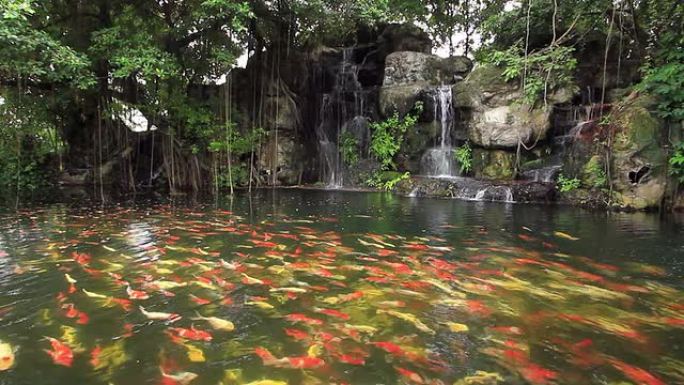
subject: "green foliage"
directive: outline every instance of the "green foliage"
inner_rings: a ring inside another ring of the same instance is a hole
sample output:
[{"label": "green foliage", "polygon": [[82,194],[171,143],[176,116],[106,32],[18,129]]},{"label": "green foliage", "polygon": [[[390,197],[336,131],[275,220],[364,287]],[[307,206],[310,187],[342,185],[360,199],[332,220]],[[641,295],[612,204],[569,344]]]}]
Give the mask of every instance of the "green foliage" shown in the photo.
[{"label": "green foliage", "polygon": [[569,178],[561,174],[558,177],[557,185],[561,193],[569,192],[575,190],[579,188],[581,184],[580,180],[576,178]]},{"label": "green foliage", "polygon": [[684,184],[684,142],[679,142],[674,146],[673,151],[668,161],[669,165],[669,173],[676,178],[679,184]]},{"label": "green foliage", "polygon": [[588,181],[591,185],[587,187],[597,188],[601,188],[606,186],[607,182],[607,178],[605,170],[601,162],[601,158],[597,156],[598,157],[593,157],[588,161],[583,170],[586,176],[585,181]]},{"label": "green foliage", "polygon": [[230,152],[233,156],[238,157],[256,150],[257,145],[266,134],[266,131],[262,128],[255,127],[247,132],[243,133],[240,132],[234,128],[223,132],[224,136],[222,138],[213,140],[209,144],[207,149],[211,152],[217,152],[221,151]]},{"label": "green foliage", "polygon": [[20,97],[14,92],[3,90],[0,105],[0,186],[32,190],[46,184],[50,174],[45,169],[51,158],[63,152],[65,146],[58,132],[53,123],[53,115],[46,107],[44,98],[24,96]]},{"label": "green foliage", "polygon": [[472,149],[468,141],[455,150],[454,156],[458,163],[461,171],[461,173],[465,174],[469,173],[472,169],[473,159]]},{"label": "green foliage", "polygon": [[34,7],[31,1],[23,0],[0,0],[0,57],[0,77],[7,79],[19,77],[35,80],[42,80],[50,82],[70,82],[78,88],[85,89],[95,84],[95,80],[89,70],[89,63],[87,57],[61,42],[45,30],[39,29],[34,26],[34,20],[47,17],[43,8],[39,7]]},{"label": "green foliage", "polygon": [[411,177],[409,172],[400,173],[393,171],[379,171],[372,174],[370,178],[365,182],[367,186],[373,187],[380,188],[384,189],[388,191],[392,190],[398,183]]},{"label": "green foliage", "polygon": [[484,57],[484,61],[503,68],[503,75],[505,82],[524,78],[524,102],[531,105],[543,98],[546,94],[559,89],[568,88],[574,91],[576,87],[574,83],[574,71],[577,65],[577,60],[573,57],[574,47],[552,46],[535,52],[531,52],[525,57],[523,49],[518,46],[512,46],[505,50],[496,50],[492,51]]},{"label": "green foliage", "polygon": [[244,162],[232,165],[230,175],[227,168],[221,170],[218,174],[218,186],[216,187],[223,189],[230,188],[231,176],[232,180],[233,186],[246,186],[249,182],[249,175],[248,164]]},{"label": "green foliage", "polygon": [[658,102],[658,115],[664,118],[676,121],[684,120],[684,35],[678,36],[668,33],[663,42],[664,46],[659,56],[656,64],[649,64],[644,68],[645,75],[642,81],[637,87],[638,90],[648,91],[656,97]]},{"label": "green foliage", "polygon": [[358,141],[354,135],[349,132],[345,132],[340,136],[341,143],[340,148],[342,156],[344,163],[350,166],[353,166],[357,164],[359,160],[359,156]]},{"label": "green foliage", "polygon": [[395,165],[393,161],[394,157],[401,148],[403,141],[405,132],[414,127],[422,110],[422,104],[417,104],[412,112],[401,118],[396,112],[392,117],[380,122],[372,122],[370,125],[372,132],[370,151],[380,161],[382,170],[394,169]]}]

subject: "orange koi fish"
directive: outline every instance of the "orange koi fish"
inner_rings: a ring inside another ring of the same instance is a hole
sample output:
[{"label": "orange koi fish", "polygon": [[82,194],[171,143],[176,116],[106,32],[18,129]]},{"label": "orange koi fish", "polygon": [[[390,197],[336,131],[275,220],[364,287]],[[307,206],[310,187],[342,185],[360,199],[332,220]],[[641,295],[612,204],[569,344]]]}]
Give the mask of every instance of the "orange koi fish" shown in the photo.
[{"label": "orange koi fish", "polygon": [[318,308],[314,308],[315,312],[323,314],[344,320],[348,320],[351,319],[349,315],[340,311],[333,309]]},{"label": "orange koi fish", "polygon": [[179,337],[187,339],[196,341],[201,340],[209,342],[213,339],[212,335],[208,332],[201,330],[195,329],[193,325],[190,329],[177,327],[172,328],[168,329]]},{"label": "orange koi fish", "polygon": [[419,384],[424,384],[424,382],[422,378],[418,373],[402,368],[396,367],[397,372],[403,376],[406,377],[413,382]]},{"label": "orange koi fish", "polygon": [[318,319],[311,318],[301,313],[293,313],[291,314],[290,314],[285,317],[288,321],[296,323],[296,322],[300,322],[311,325],[323,325],[323,321]]},{"label": "orange koi fish", "polygon": [[321,359],[317,357],[301,356],[278,358],[276,357],[266,349],[262,347],[258,347],[254,349],[255,354],[261,358],[264,365],[284,368],[307,369],[314,369],[322,366],[326,363]]},{"label": "orange koi fish", "polygon": [[632,366],[624,362],[620,361],[616,359],[609,359],[610,363],[618,370],[631,380],[640,385],[665,385],[665,383],[647,371],[638,367]]},{"label": "orange koi fish", "polygon": [[44,350],[47,354],[51,356],[55,364],[70,367],[73,361],[73,353],[71,349],[65,344],[58,340],[50,337],[46,337],[51,343],[52,350]]}]

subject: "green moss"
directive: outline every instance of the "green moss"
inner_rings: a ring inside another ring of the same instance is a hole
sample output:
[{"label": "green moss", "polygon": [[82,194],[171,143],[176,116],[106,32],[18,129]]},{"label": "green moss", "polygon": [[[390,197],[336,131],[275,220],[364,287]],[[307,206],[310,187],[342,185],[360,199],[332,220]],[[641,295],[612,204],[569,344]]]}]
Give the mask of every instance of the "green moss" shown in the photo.
[{"label": "green moss", "polygon": [[607,182],[606,175],[604,170],[604,166],[602,157],[598,155],[593,155],[589,160],[584,166],[580,176],[582,185],[591,188],[600,188],[605,186]]}]

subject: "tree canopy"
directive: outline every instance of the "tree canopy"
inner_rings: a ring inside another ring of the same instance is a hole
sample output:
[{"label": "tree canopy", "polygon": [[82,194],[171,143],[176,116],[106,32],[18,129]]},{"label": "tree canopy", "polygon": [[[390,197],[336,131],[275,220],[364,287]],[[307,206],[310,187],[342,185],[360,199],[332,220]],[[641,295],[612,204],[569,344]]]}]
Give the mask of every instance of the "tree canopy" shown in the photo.
[{"label": "tree canopy", "polygon": [[[507,77],[521,79],[532,98],[541,94],[540,82],[570,83],[579,52],[596,41],[617,51],[617,58],[641,60],[647,89],[662,97],[663,116],[681,118],[682,88],[669,80],[682,74],[682,59],[684,4],[677,0],[526,0],[519,2],[500,0],[379,0],[275,0],[158,0],[154,1],[0,0],[0,92],[5,110],[15,109],[2,115],[0,145],[15,157],[32,149],[31,145],[46,126],[60,139],[53,152],[67,152],[75,137],[102,147],[101,131],[118,138],[125,133],[111,134],[119,102],[141,109],[172,147],[170,154],[214,153],[223,146],[215,144],[226,137],[227,124],[214,107],[193,96],[194,87],[227,78],[240,55],[260,55],[274,46],[290,50],[321,45],[338,46],[354,44],[359,28],[377,28],[388,23],[412,23],[425,30],[437,45],[447,46],[452,54],[458,51],[508,68]],[[103,156],[93,151],[83,163],[102,165]],[[30,110],[34,120],[20,119],[20,115]],[[222,114],[234,118],[233,113],[224,108]],[[107,157],[118,153],[110,147]],[[0,162],[18,162],[14,157]]]}]

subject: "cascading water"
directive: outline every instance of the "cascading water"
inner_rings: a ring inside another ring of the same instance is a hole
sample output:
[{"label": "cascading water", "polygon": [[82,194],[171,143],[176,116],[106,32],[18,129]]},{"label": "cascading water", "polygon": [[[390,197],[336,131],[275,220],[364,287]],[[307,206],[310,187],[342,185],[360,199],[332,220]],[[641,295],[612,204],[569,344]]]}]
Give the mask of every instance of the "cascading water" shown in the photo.
[{"label": "cascading water", "polygon": [[358,67],[353,58],[354,48],[345,48],[342,52],[342,59],[335,77],[335,81],[331,92],[322,95],[321,106],[318,119],[319,123],[316,127],[316,131],[319,147],[320,180],[325,182],[329,188],[337,188],[342,186],[344,182],[344,165],[338,146],[345,129],[351,125],[347,123],[365,115],[364,110],[366,106],[366,93],[358,80]]},{"label": "cascading water", "polygon": [[459,175],[453,149],[451,145],[451,129],[453,125],[452,92],[450,85],[437,87],[433,96],[434,104],[434,114],[436,121],[438,117],[441,131],[439,146],[428,149],[423,155],[421,159],[421,173],[426,176],[447,178]]}]

